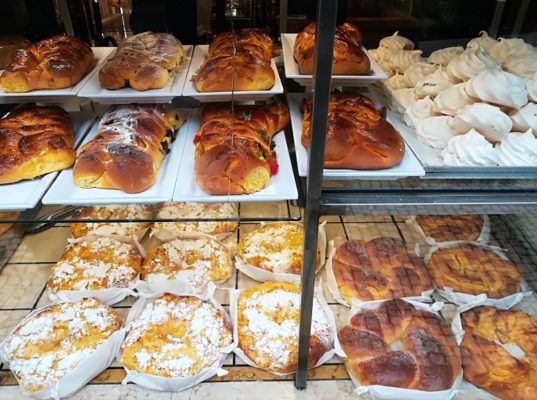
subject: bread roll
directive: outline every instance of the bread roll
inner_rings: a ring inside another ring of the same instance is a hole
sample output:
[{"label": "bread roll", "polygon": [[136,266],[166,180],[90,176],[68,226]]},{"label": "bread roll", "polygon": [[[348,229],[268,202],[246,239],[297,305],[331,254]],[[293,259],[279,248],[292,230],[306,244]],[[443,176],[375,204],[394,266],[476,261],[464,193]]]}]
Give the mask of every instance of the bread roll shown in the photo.
[{"label": "bread roll", "polygon": [[60,170],[70,167],[75,159],[73,127],[69,114],[59,107],[29,107],[14,112],[0,120],[0,184],[14,183],[26,179],[32,179],[51,172]]},{"label": "bread roll", "polygon": [[13,56],[10,63],[0,77],[0,84],[6,92],[27,92],[38,89],[59,89],[74,86],[83,78],[90,69],[93,59],[93,54],[91,49],[87,44],[76,38],[64,35],[57,35],[33,44],[27,48],[17,50]]},{"label": "bread roll", "polygon": [[478,240],[481,235],[483,229],[484,221],[483,217],[479,215],[418,215],[414,219],[426,236],[431,237],[438,242],[456,241],[463,240],[474,242]]},{"label": "bread roll", "polygon": [[175,139],[176,131],[184,122],[184,116],[177,111],[167,110],[159,105],[144,106],[140,105],[129,105],[119,107],[103,116],[94,138],[88,142],[79,150],[73,170],[74,181],[79,186],[85,188],[99,188],[118,189],[128,193],[137,193],[143,191],[154,185],[159,166],[168,152],[171,142]]},{"label": "bread roll", "polygon": [[22,37],[14,35],[4,35],[0,37],[0,70],[5,69],[11,62],[13,56],[18,49],[25,49],[32,43]]}]

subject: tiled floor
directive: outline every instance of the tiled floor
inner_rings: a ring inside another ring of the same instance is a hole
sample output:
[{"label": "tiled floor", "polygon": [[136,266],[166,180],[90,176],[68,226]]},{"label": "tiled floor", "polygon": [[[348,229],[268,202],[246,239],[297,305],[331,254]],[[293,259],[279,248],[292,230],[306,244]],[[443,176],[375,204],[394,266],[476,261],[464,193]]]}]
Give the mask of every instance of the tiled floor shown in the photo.
[{"label": "tiled floor", "polygon": [[[359,398],[353,392],[353,387],[340,360],[336,356],[326,364],[310,372],[311,381],[305,391],[295,391],[291,376],[282,378],[273,376],[265,372],[246,366],[235,356],[230,356],[225,365],[231,372],[225,377],[217,378],[180,393],[157,393],[148,391],[131,384],[124,386],[120,384],[124,376],[122,368],[115,364],[73,397],[77,399],[173,399],[248,399],[254,397],[258,400],[269,399],[328,399],[352,397]],[[49,303],[45,287],[51,265],[60,257],[69,235],[69,228],[64,225],[33,235],[26,236],[6,267],[0,273],[0,340],[31,310]],[[328,221],[325,227],[328,240],[333,240],[336,246],[348,239],[369,239],[379,236],[388,236],[400,238],[413,250],[419,244],[422,255],[427,248],[421,238],[404,222],[405,218],[401,216],[356,216],[336,217],[323,218]],[[493,243],[497,237],[501,240],[501,245],[508,248],[514,261],[526,266],[534,265],[535,255],[531,242],[526,240],[528,231],[513,232],[502,219],[493,218]],[[24,399],[11,373],[5,369],[0,369],[0,400]],[[288,211],[287,206],[280,203],[266,206],[243,206],[240,211],[242,216],[271,215],[276,216]],[[222,288],[246,288],[258,283],[237,271],[233,277],[223,284]],[[348,308],[336,304],[328,291],[324,290],[325,296],[340,325],[346,321]],[[236,235],[227,240],[231,246],[244,234],[255,227],[257,223],[242,223]],[[134,300],[130,298],[115,306],[125,316]],[[227,290],[219,289],[216,298],[227,308],[229,301]],[[525,268],[525,277],[532,285],[537,282],[535,269]],[[324,271],[320,271],[317,281],[324,280]],[[453,308],[448,305],[445,315],[449,315]],[[297,209],[290,208],[292,214],[299,215]],[[145,241],[144,246],[151,246],[151,242]]]}]

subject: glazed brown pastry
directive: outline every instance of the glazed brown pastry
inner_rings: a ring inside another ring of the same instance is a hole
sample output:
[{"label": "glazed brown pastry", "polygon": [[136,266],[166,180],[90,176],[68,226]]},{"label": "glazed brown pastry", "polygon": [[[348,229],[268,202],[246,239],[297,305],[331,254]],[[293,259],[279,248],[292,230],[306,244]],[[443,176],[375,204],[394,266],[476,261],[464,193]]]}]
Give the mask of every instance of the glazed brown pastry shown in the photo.
[{"label": "glazed brown pastry", "polygon": [[[454,336],[447,325],[436,315],[416,308],[402,300],[390,300],[383,303],[375,309],[362,311],[354,315],[349,323],[339,331],[338,336],[341,345],[347,356],[345,363],[348,371],[362,386],[379,385],[428,391],[448,390],[461,371],[461,358]],[[393,350],[389,347],[396,342],[401,342],[401,350]]]},{"label": "glazed brown pastry", "polygon": [[12,183],[27,179],[32,179],[50,172],[61,170],[70,167],[75,159],[73,127],[69,114],[59,107],[39,107],[35,106],[13,112],[6,117],[0,120],[0,184]]},{"label": "glazed brown pastry", "polygon": [[[336,27],[334,43],[332,71],[332,75],[364,75],[368,73],[370,69],[370,61],[366,54],[361,47],[362,36],[358,27],[350,23],[345,23]],[[315,39],[316,25],[313,23],[307,26],[302,32],[297,35],[293,50],[293,56],[298,65],[300,74],[311,75],[313,74],[315,59]]]},{"label": "glazed brown pastry", "polygon": [[[523,312],[512,310],[500,310],[490,307],[477,307],[462,314],[462,324],[465,334],[461,346],[461,350],[464,373],[464,378],[471,383],[490,392],[495,396],[505,400],[534,400],[537,395],[537,318]],[[511,354],[505,346],[518,346],[524,353],[519,352]]]},{"label": "glazed brown pastry", "polygon": [[199,92],[242,91],[267,90],[273,87],[275,82],[275,76],[271,64],[271,59],[275,54],[275,44],[271,37],[258,31],[248,31],[240,34],[235,34],[228,32],[217,35],[209,47],[208,55],[192,79]]},{"label": "glazed brown pastry", "polygon": [[22,37],[14,35],[4,35],[0,37],[0,70],[5,69],[7,65],[11,63],[12,58],[18,49],[25,49],[32,43]]},{"label": "glazed brown pastry", "polygon": [[471,244],[463,244],[452,248],[441,248],[432,253],[427,265],[432,279],[438,288],[448,287],[458,292],[474,295],[485,294],[490,298],[502,298],[520,291],[520,285],[521,275],[517,268],[511,261],[502,259],[499,255],[487,249]]},{"label": "glazed brown pastry", "polygon": [[[369,98],[357,93],[347,92],[343,93],[335,92],[331,96],[329,105],[324,166],[328,168],[342,168],[372,170],[389,168],[400,164],[404,156],[405,148],[403,139],[395,129],[385,118],[385,109],[378,110]],[[312,108],[311,98],[302,104],[302,110],[304,114],[301,140],[304,147],[308,147],[311,128]]]},{"label": "glazed brown pastry", "polygon": [[94,138],[88,142],[79,150],[73,170],[74,181],[79,186],[85,188],[99,188],[118,189],[128,193],[137,193],[145,190],[154,185],[159,166],[168,152],[171,142],[175,139],[176,131],[184,122],[184,116],[175,110],[166,110],[163,106],[157,105],[144,106],[140,105],[128,105],[119,107],[103,116]]},{"label": "glazed brown pastry", "polygon": [[83,78],[90,69],[93,59],[93,54],[91,49],[87,44],[76,38],[64,35],[57,35],[33,44],[25,49],[18,49],[11,59],[11,63],[6,66],[5,70],[0,77],[0,84],[6,92],[27,92],[38,89],[59,89],[74,86]]},{"label": "glazed brown pastry", "polygon": [[449,216],[439,215],[419,215],[414,218],[426,236],[431,237],[437,242],[462,240],[471,241],[477,241],[481,234],[484,222],[483,217],[479,215],[453,215]]},{"label": "glazed brown pastry", "polygon": [[277,173],[278,167],[272,139],[273,135],[283,129],[289,120],[289,113],[286,107],[276,104],[261,106],[235,106],[232,111],[230,104],[218,104],[205,107],[202,117],[201,126],[195,137],[196,149],[196,177],[198,185],[207,193],[220,195],[235,194],[247,194],[256,192],[269,185],[271,176]]},{"label": "glazed brown pastry", "polygon": [[101,86],[107,89],[117,89],[129,86],[136,90],[142,91],[163,88],[170,80],[178,68],[187,60],[181,43],[172,34],[145,32],[132,36],[121,43],[113,57],[109,59],[99,72],[99,79]]},{"label": "glazed brown pastry", "polygon": [[348,241],[339,246],[332,260],[332,266],[340,294],[348,304],[352,304],[353,297],[362,301],[366,301],[417,296],[427,290],[431,290],[433,286],[425,266],[419,257],[410,253],[402,242],[398,239],[387,237],[379,237],[369,241],[353,240]]}]

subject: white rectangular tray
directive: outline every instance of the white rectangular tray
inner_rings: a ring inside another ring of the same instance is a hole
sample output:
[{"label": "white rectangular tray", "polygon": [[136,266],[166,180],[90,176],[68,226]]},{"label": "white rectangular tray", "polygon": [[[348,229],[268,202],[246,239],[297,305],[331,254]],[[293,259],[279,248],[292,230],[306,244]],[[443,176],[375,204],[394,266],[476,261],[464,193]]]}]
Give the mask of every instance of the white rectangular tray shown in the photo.
[{"label": "white rectangular tray", "polygon": [[[95,188],[85,189],[76,185],[73,179],[72,168],[62,171],[42,200],[43,204],[80,205],[97,205],[142,203],[146,204],[162,202],[171,200],[178,170],[180,165],[187,132],[191,123],[191,110],[184,110],[186,121],[177,134],[177,138],[172,144],[170,153],[166,156],[158,170],[156,181],[153,186],[141,193],[126,193],[120,190]],[[86,143],[94,137],[98,127],[97,121],[82,144]]]},{"label": "white rectangular tray", "polygon": [[[293,50],[297,34],[281,34],[285,73],[286,77],[294,80],[299,84],[305,86],[312,86],[314,82],[312,75],[301,75],[298,69],[298,65],[294,59],[293,54]],[[370,61],[371,67],[369,75],[333,75],[331,78],[331,82],[333,86],[365,86],[381,80],[387,79],[387,76],[383,70],[369,54],[366,49],[362,45],[362,49],[368,57]]]},{"label": "white rectangular tray", "polygon": [[72,87],[63,89],[47,90],[35,90],[24,93],[5,93],[0,85],[0,104],[11,103],[34,102],[38,102],[42,103],[47,102],[61,102],[69,98],[76,97],[81,89],[88,81],[92,75],[97,72],[105,59],[114,51],[115,47],[91,47],[94,55],[94,66],[82,80]]},{"label": "white rectangular tray", "polygon": [[[324,169],[323,175],[325,179],[338,180],[359,179],[363,180],[396,179],[412,176],[424,176],[425,172],[421,165],[407,145],[405,145],[405,154],[401,163],[397,166],[391,168],[379,170],[363,170],[341,169]],[[291,121],[296,152],[299,176],[306,177],[308,173],[308,155],[307,150],[301,142],[303,113],[300,110],[300,104],[305,95],[301,94],[288,94],[288,100],[291,116]]]},{"label": "white rectangular tray", "polygon": [[[32,180],[26,180],[10,184],[0,185],[0,210],[23,210],[35,207],[45,192],[60,172],[56,171],[37,178]],[[91,127],[95,119],[86,113],[79,112],[71,114],[74,127],[75,147],[76,149],[84,137]]]},{"label": "white rectangular tray", "polygon": [[[104,104],[126,104],[137,103],[141,104],[152,103],[169,103],[176,97],[181,96],[182,91],[192,57],[193,49],[193,45],[183,45],[187,61],[183,64],[164,88],[144,91],[138,91],[130,87],[113,90],[106,89],[101,86],[99,79],[99,70],[95,71],[79,93],[79,97],[89,98],[96,102]],[[114,56],[111,53],[109,57]]]},{"label": "white rectangular tray", "polygon": [[194,82],[191,80],[193,75],[197,72],[200,66],[205,59],[208,53],[208,45],[196,45],[185,83],[182,95],[191,97],[201,102],[213,102],[237,100],[237,101],[252,100],[266,100],[277,94],[283,93],[283,87],[274,59],[271,60],[271,65],[275,75],[275,85],[269,90],[252,91],[200,92],[196,89]]},{"label": "white rectangular tray", "polygon": [[249,202],[260,202],[280,200],[290,200],[298,198],[298,194],[292,168],[285,135],[283,131],[276,134],[274,140],[276,145],[275,149],[279,166],[279,170],[277,174],[271,177],[270,183],[268,187],[258,192],[247,195],[212,195],[205,192],[197,185],[195,171],[195,145],[193,141],[196,133],[200,125],[200,111],[198,110],[193,113],[192,123],[186,136],[186,143],[184,147],[183,159],[177,179],[173,196],[173,201],[216,202],[232,201]]}]

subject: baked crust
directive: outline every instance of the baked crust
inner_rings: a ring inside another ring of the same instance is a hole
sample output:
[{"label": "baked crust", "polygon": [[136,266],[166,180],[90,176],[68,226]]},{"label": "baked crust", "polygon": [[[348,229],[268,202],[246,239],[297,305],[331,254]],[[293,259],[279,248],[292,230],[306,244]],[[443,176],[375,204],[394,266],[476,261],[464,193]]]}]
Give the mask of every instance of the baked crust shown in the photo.
[{"label": "baked crust", "polygon": [[484,221],[482,216],[478,215],[452,215],[448,216],[440,215],[416,215],[415,220],[426,236],[432,237],[436,241],[440,242],[449,241],[456,241],[463,240],[475,242],[480,236],[483,229]]},{"label": "baked crust", "polygon": [[[385,119],[385,109],[378,110],[369,98],[358,93],[348,92],[333,92],[330,98],[324,164],[325,168],[342,168],[372,170],[390,168],[401,163],[405,152],[404,142],[397,130]],[[308,99],[302,103],[303,118],[301,142],[308,149],[311,131],[312,107],[312,100]]]},{"label": "baked crust", "polygon": [[66,249],[64,253],[53,267],[48,282],[48,288],[53,293],[64,290],[100,290],[110,288],[125,288],[130,286],[138,276],[141,266],[142,258],[135,245],[127,243],[108,237],[87,238],[71,243]]},{"label": "baked crust", "polygon": [[470,244],[464,244],[449,248],[440,248],[432,254],[427,264],[431,277],[438,288],[450,287],[455,291],[473,295],[485,294],[490,298],[502,298],[520,291],[521,274],[517,268],[511,261],[502,259],[499,255],[489,250]]},{"label": "baked crust", "polygon": [[433,285],[428,273],[427,269],[419,257],[409,252],[401,240],[388,237],[379,237],[368,241],[356,240],[348,241],[339,246],[332,260],[334,274],[340,294],[349,305],[354,298],[363,301],[381,300],[414,296],[419,296],[425,291],[433,289]]},{"label": "baked crust", "polygon": [[223,313],[207,302],[192,296],[183,297],[167,294],[147,305],[139,316],[129,325],[127,334],[122,347],[123,353],[120,359],[120,363],[129,370],[147,374],[170,378],[194,376],[206,368],[214,367],[222,356],[222,350],[232,344],[232,333]]},{"label": "baked crust", "polygon": [[26,48],[17,50],[14,54],[0,77],[0,84],[6,92],[27,92],[38,89],[60,89],[74,86],[89,72],[93,59],[93,52],[87,44],[77,38],[65,35],[58,35],[33,44]]},{"label": "baked crust", "polygon": [[12,371],[26,392],[34,392],[51,387],[64,377],[69,375],[79,364],[87,358],[116,331],[122,327],[122,320],[118,313],[110,307],[106,306],[91,298],[87,298],[77,302],[72,302],[52,305],[38,312],[18,326],[13,333],[8,336],[3,344],[3,350],[6,355]]},{"label": "baked crust", "polygon": [[196,289],[202,288],[209,282],[222,282],[231,277],[233,266],[231,255],[228,249],[221,243],[209,237],[185,238],[172,240],[157,247],[148,254],[141,267],[141,279],[149,283],[153,283],[165,280],[180,280],[188,282]]},{"label": "baked crust", "polygon": [[[341,345],[347,356],[345,363],[349,374],[353,375],[362,386],[380,385],[428,391],[448,390],[461,371],[461,358],[454,336],[447,325],[436,315],[416,308],[402,300],[388,300],[372,310],[364,310],[354,315],[349,323],[340,330],[338,336]],[[402,346],[401,350],[391,350],[395,342],[400,342]]]},{"label": "baked crust", "polygon": [[165,33],[144,32],[125,39],[119,46],[114,56],[107,61],[99,72],[99,79],[101,86],[107,89],[118,89],[129,86],[138,91],[163,88],[170,80],[178,68],[187,60],[182,44],[172,35]]},{"label": "baked crust", "polygon": [[76,184],[83,188],[97,188],[118,189],[128,193],[136,193],[144,191],[154,184],[159,167],[169,150],[171,142],[175,139],[176,132],[185,122],[184,116],[180,112],[173,110],[167,111],[162,105],[125,105],[105,114],[100,121],[98,129],[93,139],[88,142],[78,151],[73,171],[73,177]]},{"label": "baked crust", "polygon": [[[247,289],[241,293],[237,301],[237,327],[239,346],[244,353],[259,367],[273,373],[291,373],[296,370],[298,354],[298,327],[300,315],[300,290],[298,286],[287,282],[267,282],[260,285]],[[333,339],[328,319],[318,301],[314,298],[313,309],[313,315],[308,364],[309,368],[313,368],[323,354],[333,347]]]},{"label": "baked crust", "polygon": [[51,172],[60,170],[70,167],[75,159],[73,127],[69,114],[59,107],[39,107],[35,106],[15,111],[4,118],[0,119],[0,184],[12,183],[27,179],[32,179]]},{"label": "baked crust", "polygon": [[[523,312],[512,310],[500,310],[490,307],[478,307],[463,313],[461,320],[465,334],[461,346],[462,359],[465,379],[471,383],[485,390],[502,399],[509,400],[534,400],[537,392],[537,318]],[[517,346],[523,351],[524,355],[515,357],[504,346]]]}]

